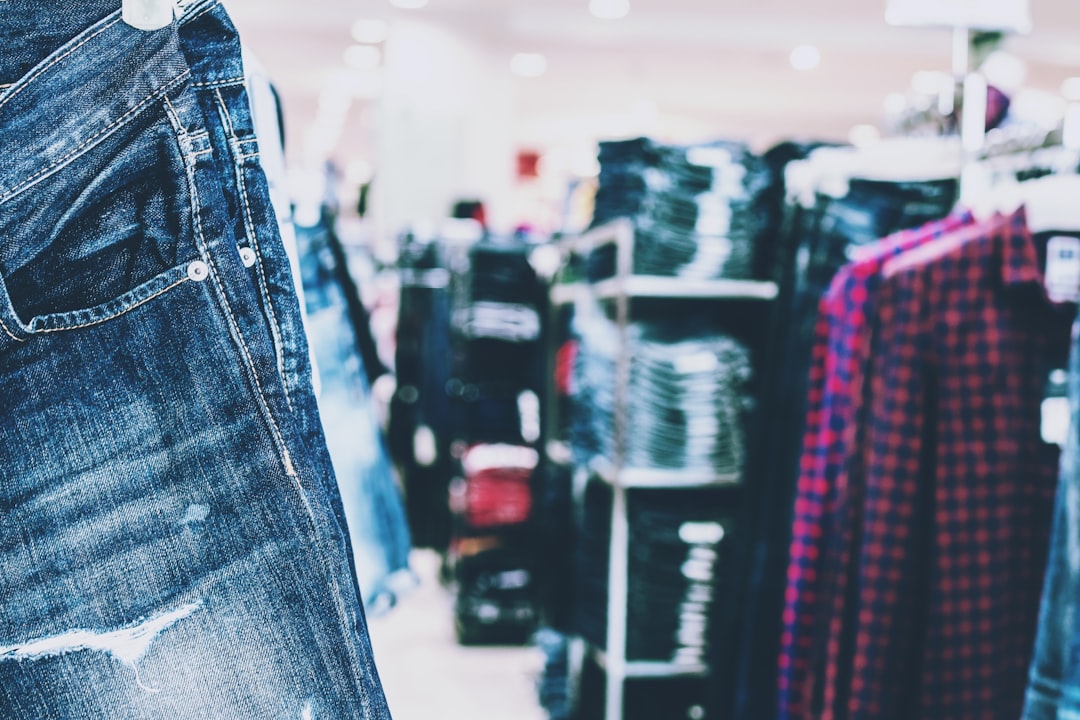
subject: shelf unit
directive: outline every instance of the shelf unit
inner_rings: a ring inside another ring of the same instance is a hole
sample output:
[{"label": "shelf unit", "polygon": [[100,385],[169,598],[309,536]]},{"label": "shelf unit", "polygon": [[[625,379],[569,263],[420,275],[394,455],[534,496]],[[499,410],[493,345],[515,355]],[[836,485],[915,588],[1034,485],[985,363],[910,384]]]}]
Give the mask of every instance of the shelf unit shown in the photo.
[{"label": "shelf unit", "polygon": [[[771,282],[721,279],[710,280],[634,275],[632,271],[634,227],[628,219],[620,219],[563,242],[561,246],[565,264],[573,256],[584,256],[600,246],[616,245],[616,276],[594,283],[581,282],[555,283],[550,292],[553,320],[549,327],[556,328],[555,315],[564,306],[589,297],[612,304],[621,348],[616,359],[614,414],[614,458],[594,457],[580,474],[598,478],[612,488],[611,527],[608,558],[608,595],[606,644],[602,649],[585,641],[584,653],[605,671],[605,720],[623,720],[625,681],[638,678],[704,677],[709,674],[708,666],[627,660],[629,556],[628,494],[639,489],[689,489],[733,487],[741,483],[740,475],[718,474],[709,470],[636,468],[624,466],[627,432],[626,421],[630,383],[630,358],[627,352],[632,299],[699,300],[743,302],[770,302],[778,296],[778,286]],[[573,452],[567,443],[556,441],[547,443],[549,461],[567,466],[573,463]],[[557,401],[553,387],[548,387],[548,428],[558,428]],[[554,367],[554,343],[549,343],[550,367]]]}]

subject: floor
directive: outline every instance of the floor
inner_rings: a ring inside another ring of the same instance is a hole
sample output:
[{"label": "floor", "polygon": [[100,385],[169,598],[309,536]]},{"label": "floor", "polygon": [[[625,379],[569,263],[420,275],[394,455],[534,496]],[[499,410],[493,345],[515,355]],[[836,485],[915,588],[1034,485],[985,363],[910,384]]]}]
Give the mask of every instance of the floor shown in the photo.
[{"label": "floor", "polygon": [[421,583],[385,616],[368,619],[377,663],[394,720],[546,720],[546,715],[538,705],[536,685],[544,662],[539,650],[529,647],[461,647],[455,640],[451,595],[438,583],[439,556],[427,551],[414,551],[411,564]]}]

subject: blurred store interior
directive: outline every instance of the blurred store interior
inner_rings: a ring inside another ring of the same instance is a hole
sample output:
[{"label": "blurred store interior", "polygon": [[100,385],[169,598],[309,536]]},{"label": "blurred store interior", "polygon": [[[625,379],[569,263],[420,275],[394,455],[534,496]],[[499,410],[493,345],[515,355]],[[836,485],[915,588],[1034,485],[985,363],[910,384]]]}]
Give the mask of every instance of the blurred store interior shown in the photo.
[{"label": "blurred store interior", "polygon": [[[1015,451],[1069,434],[1047,430],[1043,386],[1059,388],[1055,423],[1068,425],[1065,384],[1020,383],[1007,363],[990,390],[960,393],[960,427],[990,435],[964,441],[959,474],[937,475],[920,465],[915,500],[897,499],[890,469],[911,461],[895,428],[868,445],[897,413],[915,417],[931,448],[948,447],[946,409],[895,389],[908,374],[878,378],[879,358],[908,357],[884,341],[897,318],[832,282],[900,230],[932,236],[980,222],[984,239],[1022,201],[1055,209],[1031,232],[1080,230],[1075,178],[1080,167],[1080,4],[1063,0],[756,0],[226,0],[244,44],[277,92],[287,168],[284,205],[299,238],[305,299],[322,387],[332,453],[375,447],[339,474],[362,575],[371,557],[369,607],[376,657],[396,719],[548,720],[858,718],[1017,718],[1024,704],[1050,528],[1050,509],[1020,508],[984,467]],[[993,364],[1026,334],[980,336],[984,313],[959,345]],[[1066,263],[1044,271],[1067,286],[1058,299],[1075,303],[1080,278],[1061,243],[1038,249]],[[998,422],[1002,413],[1039,417],[1031,438]],[[888,514],[928,507],[924,526]],[[1017,586],[1002,617],[989,602]],[[958,650],[952,631],[976,638]],[[984,502],[963,516],[955,506]],[[974,586],[981,596],[949,595]]]}]

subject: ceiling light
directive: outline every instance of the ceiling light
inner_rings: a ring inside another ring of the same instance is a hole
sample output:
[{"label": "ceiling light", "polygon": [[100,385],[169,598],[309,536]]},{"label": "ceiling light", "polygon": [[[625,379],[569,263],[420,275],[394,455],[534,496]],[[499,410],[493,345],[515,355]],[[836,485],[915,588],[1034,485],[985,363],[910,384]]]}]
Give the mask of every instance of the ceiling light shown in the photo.
[{"label": "ceiling light", "polygon": [[1071,102],[1075,102],[1080,101],[1080,77],[1070,77],[1063,82],[1061,92],[1065,99]]},{"label": "ceiling light", "polygon": [[820,51],[815,47],[811,45],[803,45],[796,47],[791,53],[790,58],[791,66],[797,70],[804,71],[812,70],[820,66],[821,56]]},{"label": "ceiling light", "polygon": [[630,4],[629,0],[590,0],[589,5],[589,10],[594,17],[601,19],[620,19],[627,16],[630,10]]},{"label": "ceiling light", "polygon": [[881,134],[876,126],[868,124],[861,124],[855,126],[850,130],[848,138],[850,143],[856,147],[862,147],[874,144],[881,139]]},{"label": "ceiling light", "polygon": [[378,44],[384,42],[387,38],[389,30],[389,26],[386,21],[377,19],[362,19],[354,22],[351,28],[351,34],[354,40],[359,43],[370,44]]},{"label": "ceiling light", "polygon": [[372,70],[379,67],[382,59],[382,54],[378,47],[370,45],[352,45],[346,49],[344,56],[344,61],[346,66],[354,70]]},{"label": "ceiling light", "polygon": [[520,77],[538,77],[543,75],[547,69],[547,60],[545,56],[537,53],[517,53],[511,59],[511,71],[516,75]]},{"label": "ceiling light", "polygon": [[419,9],[424,7],[428,4],[428,0],[390,0],[390,4],[401,9]]},{"label": "ceiling light", "polygon": [[894,116],[901,114],[908,108],[908,98],[902,93],[894,92],[888,94],[884,100],[884,108],[887,115]]}]

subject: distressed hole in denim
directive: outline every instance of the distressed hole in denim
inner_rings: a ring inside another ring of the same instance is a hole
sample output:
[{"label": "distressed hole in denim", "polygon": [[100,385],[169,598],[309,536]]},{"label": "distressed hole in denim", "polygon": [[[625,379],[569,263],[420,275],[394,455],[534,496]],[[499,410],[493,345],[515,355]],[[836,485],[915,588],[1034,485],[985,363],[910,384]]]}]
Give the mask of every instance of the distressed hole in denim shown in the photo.
[{"label": "distressed hole in denim", "polygon": [[304,706],[301,712],[300,720],[314,720],[314,713],[312,704],[309,700]]},{"label": "distressed hole in denim", "polygon": [[0,646],[0,662],[8,660],[29,661],[84,651],[104,652],[136,672],[136,680],[142,688],[153,693],[158,691],[144,685],[138,677],[137,663],[144,657],[153,642],[161,633],[198,610],[203,605],[200,600],[121,630],[102,633],[79,629],[57,635],[30,640],[26,642],[7,646]]},{"label": "distressed hole in denim", "polygon": [[209,514],[210,510],[208,506],[200,504],[189,505],[183,518],[181,519],[180,524],[188,526],[200,523],[206,520]]}]

